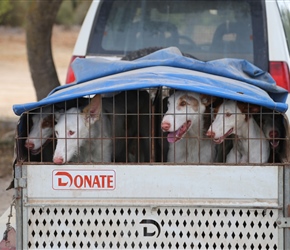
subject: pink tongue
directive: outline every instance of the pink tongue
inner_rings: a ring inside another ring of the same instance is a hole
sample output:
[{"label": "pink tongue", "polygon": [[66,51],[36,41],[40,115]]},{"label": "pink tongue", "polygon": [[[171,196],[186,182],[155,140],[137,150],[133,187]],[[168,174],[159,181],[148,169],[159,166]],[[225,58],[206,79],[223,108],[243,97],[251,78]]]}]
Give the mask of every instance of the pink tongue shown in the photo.
[{"label": "pink tongue", "polygon": [[176,135],[178,134],[178,130],[173,132],[168,133],[167,138],[168,142],[170,143],[174,143],[176,140]]},{"label": "pink tongue", "polygon": [[179,129],[173,132],[168,133],[167,139],[169,143],[173,143],[181,139],[183,134],[187,131],[187,128],[188,124],[186,123],[184,123]]}]

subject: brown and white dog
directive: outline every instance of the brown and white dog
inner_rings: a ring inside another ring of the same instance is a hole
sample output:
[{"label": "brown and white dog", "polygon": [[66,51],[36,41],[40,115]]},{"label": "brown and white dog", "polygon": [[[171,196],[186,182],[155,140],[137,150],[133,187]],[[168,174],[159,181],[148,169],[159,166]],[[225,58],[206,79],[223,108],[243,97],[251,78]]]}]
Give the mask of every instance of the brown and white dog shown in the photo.
[{"label": "brown and white dog", "polygon": [[38,155],[42,152],[43,153],[44,148],[47,149],[47,144],[51,147],[46,153],[47,156],[44,160],[46,159],[50,161],[52,160],[52,155],[53,145],[49,145],[52,141],[54,137],[54,126],[55,124],[54,113],[64,109],[65,107],[67,108],[81,106],[88,104],[88,98],[77,98],[79,99],[71,100],[67,101],[61,104],[57,104],[46,106],[30,112],[31,120],[31,127],[29,133],[25,142],[25,146],[29,151],[33,155]]},{"label": "brown and white dog", "polygon": [[281,138],[285,138],[285,132],[283,124],[283,116],[280,114],[275,113],[271,110],[263,109],[262,114],[256,115],[254,117],[257,123],[262,129],[264,133],[270,144],[270,152],[269,163],[280,162],[281,160],[281,156],[283,148],[283,139]]},{"label": "brown and white dog", "polygon": [[207,136],[211,137],[215,143],[219,144],[223,142],[225,138],[232,134],[236,134],[236,140],[233,141],[233,147],[228,154],[226,158],[226,163],[265,163],[269,160],[270,149],[269,142],[265,136],[263,130],[258,125],[251,114],[260,112],[260,107],[230,100],[225,100],[216,110],[216,116],[213,122],[207,132]]},{"label": "brown and white dog", "polygon": [[260,114],[255,117],[254,117],[257,122],[262,129],[266,137],[269,141],[272,149],[277,149],[279,146],[281,138],[283,138],[284,137],[283,132],[283,123],[281,119],[281,116],[270,111],[268,112],[262,113],[261,120],[260,118]]},{"label": "brown and white dog", "polygon": [[25,142],[25,147],[30,151],[32,155],[36,155],[40,153],[42,150],[52,139],[54,123],[54,120],[52,112],[52,107],[50,106],[46,106],[48,107],[41,108],[39,112],[32,115],[32,125],[28,136]]},{"label": "brown and white dog", "polygon": [[167,158],[167,162],[188,163],[208,163],[213,162],[216,156],[216,151],[215,146],[208,138],[204,137],[205,128],[204,115],[207,106],[211,104],[210,98],[204,98],[204,96],[196,93],[184,91],[177,91],[168,98],[168,109],[163,118],[161,125],[163,132],[168,132],[167,139],[169,143],[169,148]]}]

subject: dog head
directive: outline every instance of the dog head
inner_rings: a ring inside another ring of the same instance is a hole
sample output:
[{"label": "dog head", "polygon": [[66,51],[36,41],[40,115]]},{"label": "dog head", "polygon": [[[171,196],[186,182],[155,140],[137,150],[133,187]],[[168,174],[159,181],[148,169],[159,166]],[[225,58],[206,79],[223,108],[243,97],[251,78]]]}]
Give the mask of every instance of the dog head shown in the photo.
[{"label": "dog head", "polygon": [[213,138],[214,142],[218,144],[223,142],[225,138],[232,134],[237,134],[238,136],[241,130],[242,132],[242,126],[244,126],[247,122],[252,113],[257,113],[260,109],[260,107],[253,105],[249,105],[244,103],[240,103],[232,100],[225,100],[220,106],[216,107],[215,111],[216,113],[215,118],[208,130],[206,135]]},{"label": "dog head", "polygon": [[284,137],[283,136],[283,128],[282,124],[283,124],[279,116],[274,114],[269,113],[267,114],[262,114],[261,125],[259,121],[258,122],[259,125],[261,126],[264,133],[266,137],[269,141],[272,148],[274,149],[278,148],[278,147],[280,143],[280,138]]},{"label": "dog head", "polygon": [[25,142],[25,147],[34,155],[39,154],[44,147],[45,147],[48,142],[52,140],[53,131],[54,123],[53,115],[49,111],[45,110],[42,110],[42,113],[33,114],[32,117],[32,126],[30,130],[29,134]]},{"label": "dog head", "polygon": [[79,150],[81,146],[88,142],[85,140],[91,136],[90,132],[92,127],[100,118],[100,114],[102,109],[101,102],[101,95],[96,95],[90,102],[82,111],[78,108],[73,107],[68,110],[64,113],[60,113],[56,115],[55,134],[57,138],[57,143],[56,148],[54,153],[53,162],[57,164],[62,164],[71,160],[73,156],[77,156],[80,154]]},{"label": "dog head", "polygon": [[197,131],[204,129],[200,127],[202,117],[199,115],[204,113],[206,109],[206,105],[210,105],[210,101],[199,94],[191,92],[182,91],[178,91],[171,95],[168,99],[168,109],[163,118],[161,125],[162,130],[165,132],[169,132],[168,137],[167,135],[168,142],[173,143],[178,141],[183,138],[186,133],[193,127],[197,129]]}]

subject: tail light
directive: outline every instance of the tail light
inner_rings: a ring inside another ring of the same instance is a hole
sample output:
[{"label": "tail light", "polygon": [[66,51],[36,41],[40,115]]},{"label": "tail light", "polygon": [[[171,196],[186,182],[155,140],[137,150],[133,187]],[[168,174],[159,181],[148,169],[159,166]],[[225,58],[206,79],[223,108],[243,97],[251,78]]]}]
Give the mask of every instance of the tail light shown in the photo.
[{"label": "tail light", "polygon": [[278,61],[273,61],[271,62],[270,63],[270,73],[276,82],[277,85],[285,89],[289,92],[290,92],[290,83],[289,68],[287,63],[286,62]]},{"label": "tail light", "polygon": [[68,69],[65,83],[68,84],[69,84],[75,81],[75,77],[71,64],[72,66],[72,62],[77,58],[84,58],[84,56],[72,56]]}]

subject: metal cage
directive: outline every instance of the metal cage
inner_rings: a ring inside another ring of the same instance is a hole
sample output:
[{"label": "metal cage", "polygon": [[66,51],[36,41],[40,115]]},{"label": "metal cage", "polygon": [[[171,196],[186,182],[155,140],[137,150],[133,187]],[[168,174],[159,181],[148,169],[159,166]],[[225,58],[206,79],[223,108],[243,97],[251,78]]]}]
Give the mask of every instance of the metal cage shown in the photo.
[{"label": "metal cage", "polygon": [[[30,110],[22,115],[17,128],[15,174],[17,222],[17,249],[225,249],[286,249],[290,247],[288,227],[289,181],[290,172],[288,162],[289,142],[288,122],[282,113],[253,105],[196,93],[164,88],[152,88],[102,95],[88,96]],[[231,118],[233,130],[226,128]]]},{"label": "metal cage", "polygon": [[[262,107],[211,96],[201,95],[197,93],[160,88],[126,91],[111,96],[101,95],[80,98],[39,108],[25,113],[22,117],[18,132],[17,142],[18,148],[18,160],[28,162],[53,162],[57,164],[72,163],[106,163],[110,162],[119,163],[156,163],[223,164],[227,163],[234,164],[262,164],[287,162],[286,151],[286,131],[287,123],[282,113],[267,109]],[[233,131],[228,131],[227,125]]]}]

